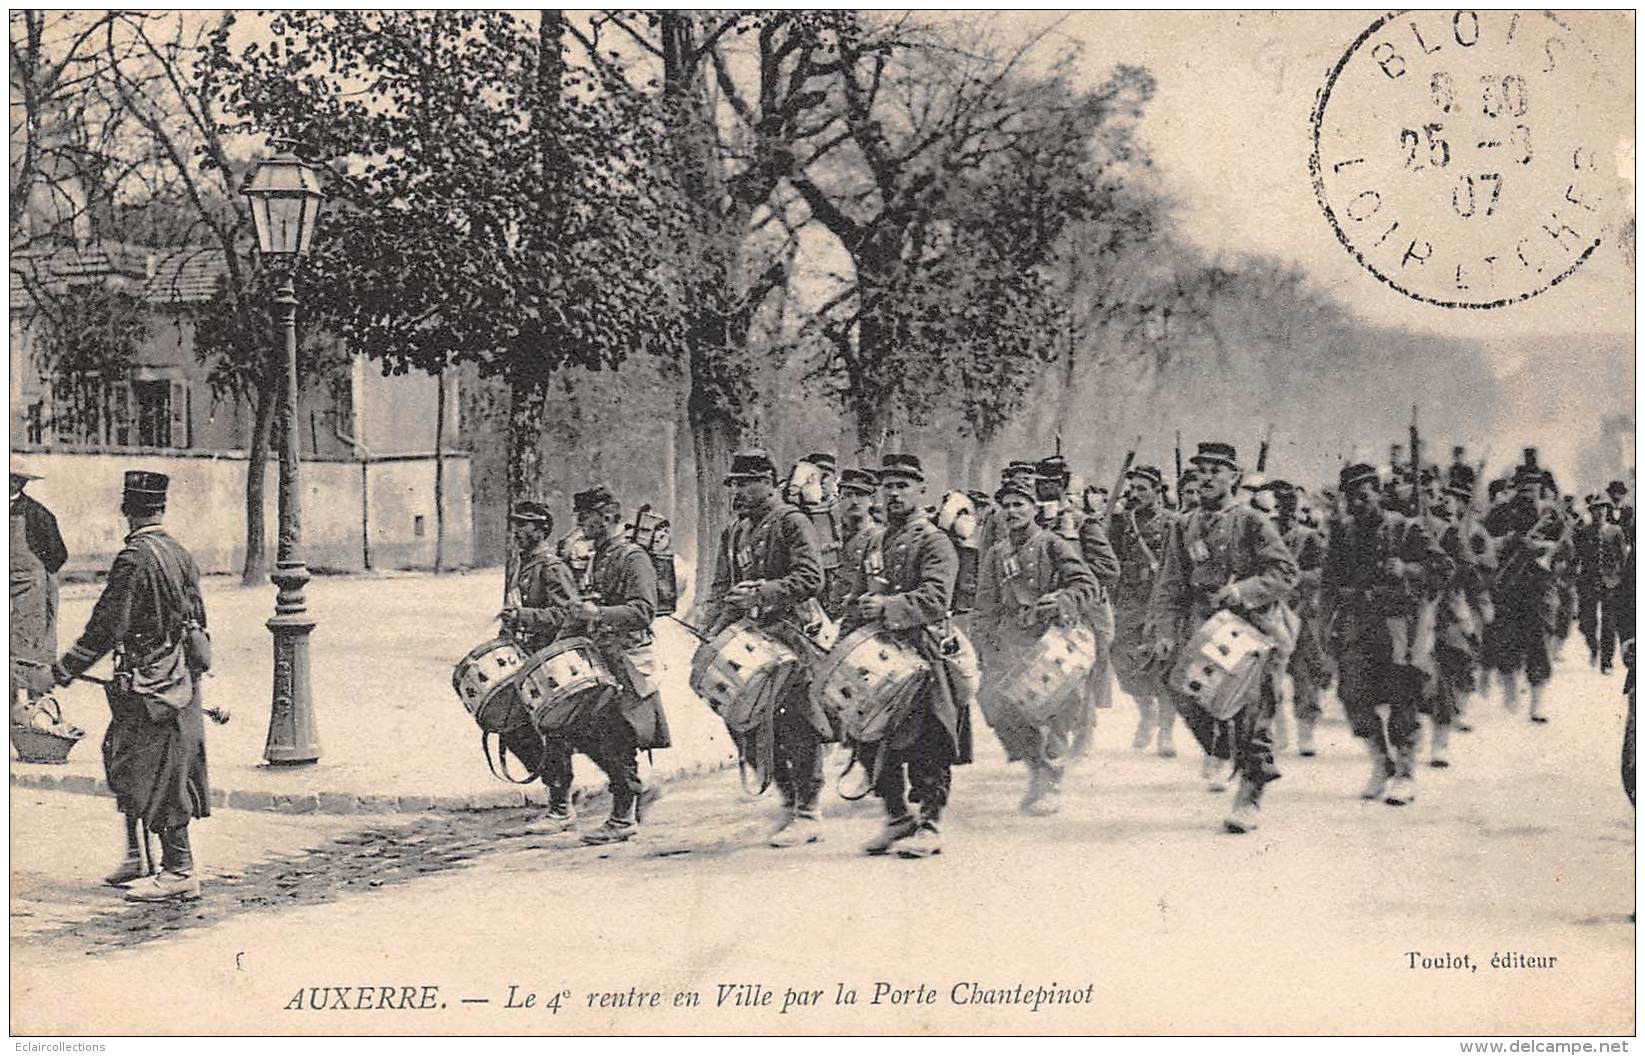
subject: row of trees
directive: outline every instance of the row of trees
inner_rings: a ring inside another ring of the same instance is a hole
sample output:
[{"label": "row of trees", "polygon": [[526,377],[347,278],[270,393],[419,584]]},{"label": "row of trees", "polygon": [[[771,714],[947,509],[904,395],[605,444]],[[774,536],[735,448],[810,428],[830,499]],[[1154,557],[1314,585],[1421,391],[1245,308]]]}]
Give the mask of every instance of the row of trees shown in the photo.
[{"label": "row of trees", "polygon": [[[1080,82],[1077,50],[1050,33],[1006,41],[988,20],[828,12],[517,14],[494,11],[288,12],[260,15],[12,13],[13,259],[32,242],[61,242],[65,225],[102,237],[219,249],[229,262],[219,295],[200,315],[198,345],[222,391],[245,395],[258,407],[253,459],[259,466],[269,443],[274,393],[263,282],[237,186],[272,134],[291,138],[325,168],[331,204],[304,282],[305,333],[331,333],[390,372],[472,369],[507,386],[509,497],[538,491],[559,431],[546,421],[554,379],[674,385],[696,478],[668,490],[696,497],[695,536],[709,539],[727,515],[717,477],[735,446],[768,436],[796,398],[846,422],[841,448],[865,459],[912,436],[942,436],[950,479],[976,481],[1006,438],[1037,451],[1099,418],[1128,431],[1135,398],[1182,380],[1182,367],[1261,368],[1248,352],[1313,331],[1352,341],[1357,323],[1286,270],[1261,261],[1217,266],[1180,242],[1136,129],[1155,88],[1146,69],[1119,66],[1093,88]],[[248,474],[248,562],[262,559],[260,472]],[[309,341],[305,375],[324,376],[330,343]],[[45,344],[61,357],[93,346],[70,340]],[[31,202],[54,222],[38,225],[18,210]]]}]

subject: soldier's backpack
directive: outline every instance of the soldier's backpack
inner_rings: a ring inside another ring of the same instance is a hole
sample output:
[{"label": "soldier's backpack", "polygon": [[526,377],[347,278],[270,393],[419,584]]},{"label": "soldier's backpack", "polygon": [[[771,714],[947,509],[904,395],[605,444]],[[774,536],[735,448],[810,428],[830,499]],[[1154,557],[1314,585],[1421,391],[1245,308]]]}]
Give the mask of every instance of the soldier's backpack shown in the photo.
[{"label": "soldier's backpack", "polygon": [[640,507],[630,528],[630,537],[647,555],[655,568],[657,583],[657,615],[672,615],[676,610],[679,592],[677,576],[672,546],[670,521],[652,512],[648,503]]}]

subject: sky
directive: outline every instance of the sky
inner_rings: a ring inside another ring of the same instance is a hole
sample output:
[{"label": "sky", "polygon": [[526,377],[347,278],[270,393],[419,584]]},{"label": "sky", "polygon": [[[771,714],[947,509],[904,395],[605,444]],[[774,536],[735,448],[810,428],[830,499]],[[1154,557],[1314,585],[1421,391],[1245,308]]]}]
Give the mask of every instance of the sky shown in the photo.
[{"label": "sky", "polygon": [[[1159,89],[1140,128],[1168,189],[1179,199],[1181,228],[1188,237],[1215,254],[1265,253],[1298,262],[1316,282],[1372,322],[1462,337],[1537,334],[1632,334],[1634,317],[1632,270],[1611,237],[1569,280],[1521,304],[1491,310],[1458,310],[1425,305],[1385,286],[1356,262],[1336,238],[1318,206],[1309,170],[1312,113],[1316,95],[1347,48],[1376,17],[1369,12],[1147,12],[1013,13],[1010,25],[1019,33],[1049,27],[1083,48],[1082,75],[1095,86],[1117,62],[1145,65],[1153,73]],[[1579,98],[1557,116],[1568,124],[1574,111],[1595,129],[1591,138],[1610,146],[1597,166],[1612,220],[1632,215],[1633,203],[1634,56],[1632,15],[1626,11],[1566,15],[1572,33],[1595,49],[1597,71]]]}]

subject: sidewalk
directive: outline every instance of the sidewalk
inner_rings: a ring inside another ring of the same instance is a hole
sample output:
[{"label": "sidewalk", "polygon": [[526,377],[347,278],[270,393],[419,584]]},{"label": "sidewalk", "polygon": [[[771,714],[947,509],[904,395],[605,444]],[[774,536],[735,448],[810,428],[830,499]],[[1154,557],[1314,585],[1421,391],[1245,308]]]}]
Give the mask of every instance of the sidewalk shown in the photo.
[{"label": "sidewalk", "polygon": [[[480,748],[480,732],[451,688],[452,667],[471,649],[494,635],[502,591],[501,569],[438,576],[408,573],[316,578],[307,587],[309,609],[318,624],[311,638],[311,665],[321,758],[313,765],[286,768],[262,765],[272,687],[272,644],[264,622],[272,614],[275,588],[244,589],[234,577],[209,577],[203,587],[213,639],[214,669],[203,686],[206,704],[232,712],[228,726],[207,725],[207,751],[215,806],[292,813],[342,814],[492,808],[544,801],[542,783],[513,786],[491,775]],[[655,623],[662,693],[675,747],[640,756],[642,779],[659,784],[735,765],[735,750],[721,721],[687,686],[695,639],[672,619]],[[109,713],[101,687],[77,683],[55,690],[67,720],[88,732],[64,766],[11,763],[12,781],[18,785],[107,794],[99,749]],[[73,583],[63,587],[58,648],[66,649],[83,628],[101,586]],[[574,796],[581,799],[604,792],[604,776],[580,754],[575,761]],[[107,676],[111,662],[105,658],[90,674]]]}]

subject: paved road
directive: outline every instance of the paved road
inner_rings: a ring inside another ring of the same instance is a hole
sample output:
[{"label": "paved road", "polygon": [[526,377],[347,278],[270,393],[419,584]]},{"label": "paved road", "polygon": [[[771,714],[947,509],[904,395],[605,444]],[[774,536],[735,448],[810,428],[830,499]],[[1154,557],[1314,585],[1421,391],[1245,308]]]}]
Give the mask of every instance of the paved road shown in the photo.
[{"label": "paved road", "polygon": [[[917,1031],[1608,1034],[1633,1032],[1633,815],[1617,783],[1621,682],[1573,666],[1575,651],[1560,669],[1552,726],[1538,728],[1494,705],[1478,708],[1479,732],[1458,739],[1452,770],[1424,772],[1417,804],[1403,809],[1359,802],[1363,760],[1340,723],[1326,725],[1320,759],[1288,759],[1258,834],[1233,838],[1216,832],[1226,801],[1205,793],[1190,753],[1172,762],[1130,751],[1126,702],[1106,716],[1093,758],[1071,776],[1067,810],[1055,819],[1025,819],[1013,810],[1024,782],[983,732],[980,762],[959,772],[945,854],[929,861],[863,858],[857,847],[878,825],[874,806],[831,801],[822,844],[780,853],[763,846],[774,805],[744,800],[729,773],[686,782],[655,806],[643,838],[617,849],[583,849],[570,837],[524,837],[520,810],[436,816],[288,818],[225,810],[199,827],[211,895],[190,908],[127,907],[95,884],[115,853],[115,820],[106,799],[21,789],[13,798],[13,1031],[84,1031],[89,1022],[134,1032],[181,1030],[280,1032]],[[1061,995],[1066,1004],[981,1004],[976,995],[1015,994],[1019,984]],[[348,1009],[310,1010],[321,987],[341,987]],[[1491,967],[1498,953],[1554,959],[1549,967]],[[1471,968],[1411,968],[1413,951],[1438,963],[1467,954]],[[538,995],[534,1008],[505,1008],[510,984]],[[788,990],[818,1003],[780,1011]],[[857,992],[857,1004],[837,1004],[840,983]]]}]

